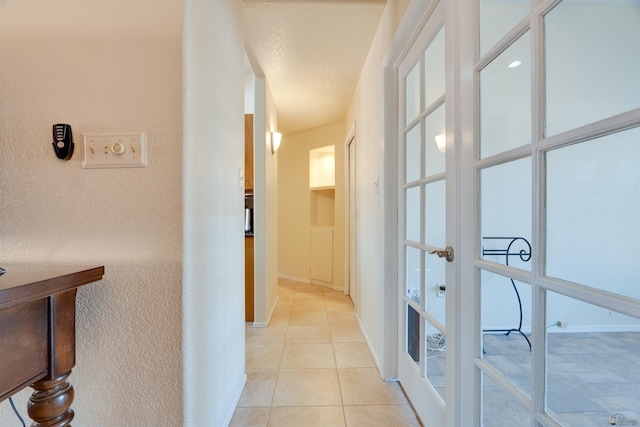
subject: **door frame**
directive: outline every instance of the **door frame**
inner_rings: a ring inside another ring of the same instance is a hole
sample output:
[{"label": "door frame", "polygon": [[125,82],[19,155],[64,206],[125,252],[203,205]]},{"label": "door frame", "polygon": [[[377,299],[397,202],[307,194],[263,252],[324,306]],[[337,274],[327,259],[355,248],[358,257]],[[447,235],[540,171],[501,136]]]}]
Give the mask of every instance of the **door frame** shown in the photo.
[{"label": "door frame", "polygon": [[[356,272],[357,274],[355,251],[351,251],[352,245],[355,248],[357,238],[356,233],[355,218],[357,218],[356,199],[356,188],[351,188],[351,176],[355,180],[356,167],[355,163],[356,133],[356,123],[354,122],[351,127],[345,140],[344,147],[345,188],[344,196],[345,222],[345,249],[344,294],[350,296],[354,305],[354,312],[356,307],[356,298],[357,294],[356,281]],[[351,215],[354,214],[354,230],[352,230],[351,223]],[[352,144],[354,151],[353,157],[350,151]],[[351,237],[353,233],[354,237],[353,242]],[[353,168],[352,165],[352,156],[353,158]]]},{"label": "door frame", "polygon": [[[452,173],[453,189],[455,200],[448,200],[447,212],[455,212],[455,220],[447,222],[447,235],[455,251],[455,261],[447,266],[447,278],[446,325],[447,333],[445,419],[447,427],[473,425],[480,412],[474,393],[481,379],[472,363],[478,339],[473,329],[479,321],[479,313],[474,302],[476,298],[474,261],[475,211],[475,180],[472,172],[474,135],[473,129],[474,97],[474,80],[459,70],[470,65],[474,57],[473,32],[477,26],[471,14],[462,12],[469,7],[474,7],[475,2],[468,0],[457,2],[442,0],[444,8],[446,35],[446,107],[447,151],[452,150],[454,154],[447,157],[447,174]],[[397,118],[399,94],[398,88],[399,66],[423,28],[437,4],[438,0],[412,0],[396,33],[396,37],[384,62],[384,267],[383,352],[382,375],[385,380],[395,380],[398,376],[398,310],[400,298],[397,282],[399,267],[397,252],[399,211],[397,203],[399,193],[398,162],[399,151],[398,136],[399,124]],[[463,283],[472,284],[460,290]],[[463,312],[468,313],[464,317],[456,315]]]},{"label": "door frame", "polygon": [[[456,261],[452,267],[453,282],[447,282],[447,311],[446,318],[447,340],[447,386],[445,398],[445,425],[459,427],[480,425],[481,364],[479,284],[480,267],[487,267],[480,260],[479,213],[479,178],[477,174],[477,140],[479,125],[476,117],[479,95],[476,67],[478,60],[478,2],[474,0],[442,1],[445,6],[447,69],[447,151],[451,147],[455,153],[452,169],[456,182],[456,221],[449,226],[455,227],[456,237],[450,244],[454,247]],[[397,84],[399,65],[424,25],[434,0],[412,0],[384,63],[384,273],[383,378],[389,379],[397,378],[399,296],[397,282],[399,268],[397,256],[398,228],[398,125],[396,114],[400,97]],[[582,288],[561,280],[542,276],[540,263],[533,269],[537,276],[533,299],[534,310],[545,310],[545,292],[550,291],[637,318],[638,301],[596,289]],[[580,141],[637,126],[640,121],[640,108],[570,130],[560,136],[553,136],[538,146],[531,158],[539,163],[534,164],[536,197],[540,196],[541,169],[540,154],[563,142]],[[532,372],[544,372],[545,322],[541,315],[537,320],[537,337],[534,346],[540,352],[532,366]],[[544,382],[539,380],[532,405],[535,416],[534,424],[547,419],[541,411],[544,401]],[[535,224],[534,251],[539,254],[538,263],[544,258],[543,225]],[[537,55],[542,46],[540,35],[541,21],[535,15],[536,24],[531,26]],[[534,90],[538,93],[542,84],[542,70],[536,68],[533,79]],[[560,0],[550,0],[542,3],[535,13],[540,14],[558,4]],[[537,98],[532,111],[537,115],[543,114]],[[538,211],[533,214],[533,221],[544,221],[543,213]],[[534,126],[543,121],[539,117],[534,120]]]},{"label": "door frame", "polygon": [[427,6],[429,2],[417,0],[410,3],[398,28],[395,39],[384,62],[383,85],[384,148],[383,153],[383,174],[384,222],[383,226],[384,272],[383,344],[382,378],[388,381],[398,379],[398,311],[399,299],[397,281],[399,269],[397,255],[399,210],[397,205],[398,195],[398,149],[397,138],[399,126],[397,118],[399,89],[398,84],[399,66],[428,19]]},{"label": "door frame", "polygon": [[399,193],[398,188],[398,138],[399,124],[397,118],[399,93],[398,82],[400,65],[435,8],[438,0],[412,0],[407,9],[397,30],[395,39],[384,62],[383,83],[384,150],[383,167],[384,178],[383,183],[384,213],[383,238],[384,250],[384,270],[383,349],[382,378],[386,380],[398,380],[398,317],[399,295],[397,283],[399,269],[397,253],[399,210],[397,203]]}]

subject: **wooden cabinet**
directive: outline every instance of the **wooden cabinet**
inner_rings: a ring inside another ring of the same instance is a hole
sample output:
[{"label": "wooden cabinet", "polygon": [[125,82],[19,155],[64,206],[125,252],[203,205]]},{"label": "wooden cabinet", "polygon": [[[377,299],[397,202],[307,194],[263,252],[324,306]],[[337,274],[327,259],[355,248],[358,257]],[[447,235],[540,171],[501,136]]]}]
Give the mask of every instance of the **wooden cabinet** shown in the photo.
[{"label": "wooden cabinet", "polygon": [[[253,236],[245,236],[245,322],[254,322],[254,240]],[[254,114],[245,114],[245,144],[244,181],[245,193],[253,193],[254,185],[254,123]]]},{"label": "wooden cabinet", "polygon": [[245,132],[244,153],[244,184],[245,192],[249,191],[253,191],[254,185],[254,149],[253,145],[254,133],[254,127],[253,123],[254,119],[254,114],[245,114],[245,124],[244,128]]},{"label": "wooden cabinet", "polygon": [[249,236],[245,236],[245,322],[254,322],[254,238]]}]

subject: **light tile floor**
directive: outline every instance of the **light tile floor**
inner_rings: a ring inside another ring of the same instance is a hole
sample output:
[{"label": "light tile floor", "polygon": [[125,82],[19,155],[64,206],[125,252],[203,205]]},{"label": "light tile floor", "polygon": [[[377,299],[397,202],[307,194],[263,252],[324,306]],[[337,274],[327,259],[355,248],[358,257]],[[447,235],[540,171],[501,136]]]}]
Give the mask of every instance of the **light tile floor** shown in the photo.
[{"label": "light tile floor", "polygon": [[269,328],[254,328],[248,323],[246,327],[246,368],[248,380],[231,423],[235,427],[285,427],[290,426],[319,427],[344,426],[388,427],[421,426],[398,383],[382,381],[355,318],[351,301],[344,293],[318,286],[280,279],[278,303]]},{"label": "light tile floor", "polygon": [[[580,333],[548,333],[547,338],[547,406],[553,417],[564,426],[599,427],[610,425],[610,417],[618,417],[618,425],[640,425],[640,332],[584,332]],[[532,358],[527,343],[517,334],[484,335],[484,359],[504,375],[527,396],[532,396],[531,384]],[[498,426],[505,422],[510,426],[529,426],[528,417],[522,408],[496,384],[485,377],[484,426]]]}]

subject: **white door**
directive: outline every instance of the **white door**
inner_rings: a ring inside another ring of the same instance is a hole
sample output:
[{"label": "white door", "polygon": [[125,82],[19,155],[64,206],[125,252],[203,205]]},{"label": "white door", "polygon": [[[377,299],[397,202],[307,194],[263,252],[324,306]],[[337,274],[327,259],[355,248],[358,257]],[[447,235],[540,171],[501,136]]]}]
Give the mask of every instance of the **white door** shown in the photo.
[{"label": "white door", "polygon": [[430,11],[430,15],[420,34],[398,68],[398,80],[400,100],[398,122],[398,204],[400,208],[398,236],[399,282],[398,378],[425,425],[444,426],[446,327],[445,323],[448,262],[443,251],[449,246],[450,237],[446,232],[447,222],[454,217],[447,210],[447,188],[452,177],[447,172],[446,122],[445,69],[445,34],[443,6],[437,6]]},{"label": "white door", "polygon": [[[464,0],[457,2],[422,1],[429,19],[416,25],[419,34],[408,43],[397,68],[398,101],[397,139],[398,279],[400,291],[398,341],[398,376],[425,426],[525,426],[530,427],[640,425],[640,369],[640,274],[640,79],[640,6],[637,1],[509,0]],[[447,84],[434,93],[438,73],[431,69],[444,21],[438,9],[444,4],[447,15]],[[438,123],[446,123],[447,148],[440,159],[435,143]],[[428,253],[452,245],[456,248],[452,264]],[[438,297],[439,285],[445,283],[445,297]]]},{"label": "white door", "polygon": [[581,426],[640,425],[640,370],[630,366],[640,366],[640,225],[640,21],[640,3],[632,1],[475,1],[468,4],[470,10],[476,10],[480,38],[471,72],[477,89],[471,132],[476,122],[473,168],[477,190],[474,280],[461,285],[472,295],[476,292],[475,354],[473,358],[477,412],[474,426]]}]

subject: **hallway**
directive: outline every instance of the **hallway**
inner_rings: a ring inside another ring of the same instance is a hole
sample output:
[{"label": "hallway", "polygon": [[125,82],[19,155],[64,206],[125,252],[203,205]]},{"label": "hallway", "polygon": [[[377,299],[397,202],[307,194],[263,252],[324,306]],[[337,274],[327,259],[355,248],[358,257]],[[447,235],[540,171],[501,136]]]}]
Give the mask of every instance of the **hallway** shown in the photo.
[{"label": "hallway", "polygon": [[341,292],[318,286],[280,279],[278,289],[279,300],[269,328],[254,328],[248,323],[246,327],[246,369],[248,380],[230,426],[244,427],[329,426],[421,426],[397,382],[386,383],[382,381],[354,316],[351,300]]}]

